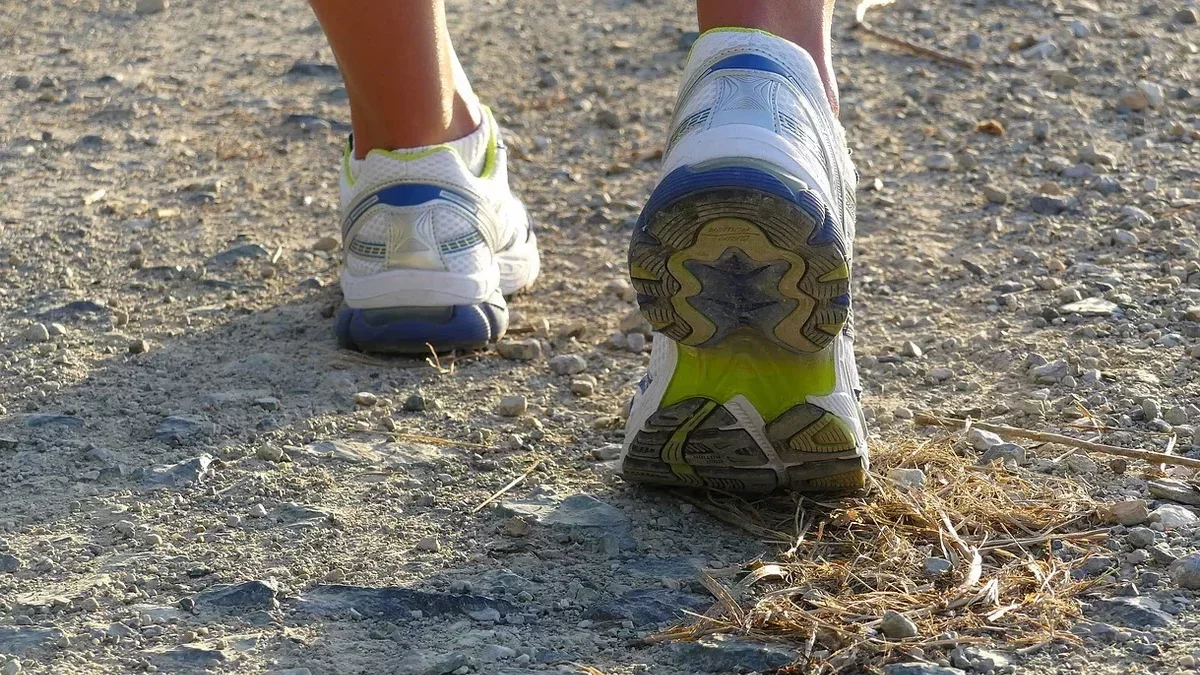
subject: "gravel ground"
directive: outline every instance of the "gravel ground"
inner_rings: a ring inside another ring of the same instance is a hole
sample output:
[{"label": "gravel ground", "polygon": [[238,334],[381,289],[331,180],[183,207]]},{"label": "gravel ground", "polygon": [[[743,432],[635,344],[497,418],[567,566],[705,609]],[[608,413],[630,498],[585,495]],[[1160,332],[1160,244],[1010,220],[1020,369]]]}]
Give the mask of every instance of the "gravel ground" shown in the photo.
[{"label": "gravel ground", "polygon": [[[452,2],[452,25],[465,66],[509,133],[513,178],[543,233],[544,280],[513,303],[516,324],[505,349],[433,363],[366,358],[336,349],[330,318],[337,304],[336,163],[348,124],[345,93],[311,12],[300,2],[33,0],[0,8],[0,407],[0,673],[225,672],[252,673],[503,673],[579,672],[679,674],[779,668],[796,649],[727,641],[642,647],[635,639],[711,602],[697,571],[741,565],[773,549],[664,493],[625,485],[612,471],[624,404],[649,359],[624,272],[628,230],[656,178],[658,151],[694,26],[685,1]],[[907,1],[874,12],[876,26],[983,64],[977,73],[900,50],[851,30],[852,7],[840,7],[835,37],[845,122],[861,175],[856,295],[859,353],[875,449],[931,435],[909,420],[923,409],[1054,431],[1088,417],[1105,426],[1102,442],[1200,457],[1192,432],[1200,420],[1200,8],[1194,3]],[[1022,470],[1083,481],[1098,501],[1148,500],[1096,550],[1084,574],[1110,574],[1103,594],[1087,597],[1075,647],[1062,641],[1034,651],[954,652],[887,672],[1190,673],[1200,662],[1200,534],[1190,470],[1153,468],[1051,446],[1027,446]],[[492,505],[487,497],[532,468],[527,479]]]}]

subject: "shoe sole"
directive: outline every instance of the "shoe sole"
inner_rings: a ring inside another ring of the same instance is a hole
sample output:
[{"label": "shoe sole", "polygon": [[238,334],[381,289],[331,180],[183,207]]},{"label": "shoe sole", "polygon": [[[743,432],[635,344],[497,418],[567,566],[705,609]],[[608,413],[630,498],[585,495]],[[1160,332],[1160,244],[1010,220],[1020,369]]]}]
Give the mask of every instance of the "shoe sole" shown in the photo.
[{"label": "shoe sole", "polygon": [[[464,304],[442,307],[397,307],[374,309],[360,309],[343,305],[339,311],[334,332],[341,347],[364,352],[413,356],[460,351],[473,351],[486,349],[490,343],[497,341],[507,332],[509,313],[505,299],[497,295],[493,300],[476,304]],[[512,297],[530,290],[540,271],[536,236],[531,227],[527,239],[518,250],[508,250],[497,255],[498,263],[502,265],[502,289],[506,278],[518,278],[519,287],[506,296]]]},{"label": "shoe sole", "polygon": [[808,400],[834,393],[836,374],[832,344],[848,319],[850,303],[848,249],[821,198],[799,181],[753,165],[678,169],[661,181],[644,210],[631,242],[629,264],[640,307],[653,329],[678,343],[678,362],[658,410],[636,432],[623,459],[622,472],[631,480],[669,485],[704,486],[739,492],[768,492],[785,487],[806,491],[850,491],[864,486],[867,460],[851,424]]},{"label": "shoe sole", "polygon": [[447,307],[399,307],[375,309],[360,309],[342,306],[338,314],[335,330],[339,345],[344,348],[373,353],[405,355],[428,355],[432,352],[469,351],[486,349],[487,345],[503,336],[508,326],[508,310],[501,300],[471,305],[458,305]]}]

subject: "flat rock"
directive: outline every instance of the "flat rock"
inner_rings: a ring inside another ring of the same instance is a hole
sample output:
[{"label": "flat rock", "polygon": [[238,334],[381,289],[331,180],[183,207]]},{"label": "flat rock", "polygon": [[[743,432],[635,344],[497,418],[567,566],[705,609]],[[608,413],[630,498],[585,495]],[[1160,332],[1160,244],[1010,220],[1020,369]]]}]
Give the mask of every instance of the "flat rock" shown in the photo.
[{"label": "flat rock", "polygon": [[202,417],[191,415],[172,415],[161,421],[155,429],[155,439],[165,443],[178,444],[192,442],[216,432],[216,425]]},{"label": "flat rock", "polygon": [[636,543],[629,535],[631,524],[629,517],[620,509],[587,494],[574,494],[560,501],[547,497],[540,497],[524,500],[504,501],[498,509],[503,515],[521,517],[528,521],[550,526],[586,532],[593,537],[614,537],[621,551],[636,548]]},{"label": "flat rock", "polygon": [[966,675],[965,671],[957,668],[939,666],[935,664],[923,663],[917,663],[905,663],[885,665],[882,669],[883,675]]},{"label": "flat rock", "polygon": [[308,527],[316,527],[329,524],[333,519],[333,513],[311,506],[303,505],[289,501],[275,508],[272,514],[274,518],[289,527],[303,528]]},{"label": "flat rock", "polygon": [[1084,299],[1062,305],[1059,311],[1065,314],[1078,314],[1084,316],[1109,316],[1115,313],[1119,308],[1117,304],[1101,298],[1090,297]]},{"label": "flat rock", "polygon": [[1152,598],[1142,596],[1138,597],[1121,597],[1099,600],[1092,603],[1092,609],[1088,616],[1093,619],[1128,628],[1143,629],[1147,627],[1166,627],[1171,623],[1172,617],[1161,609],[1160,603]]},{"label": "flat rock", "polygon": [[229,265],[244,260],[251,260],[264,258],[270,256],[270,251],[261,245],[254,243],[249,243],[232,247],[209,258],[205,263],[206,266],[216,266]]},{"label": "flat rock", "polygon": [[213,458],[206,454],[169,465],[159,464],[141,469],[141,481],[146,487],[157,488],[185,487],[201,483],[212,474],[211,464]]},{"label": "flat rock", "polygon": [[216,666],[229,660],[230,656],[225,651],[210,647],[187,645],[180,645],[168,649],[160,650],[151,650],[144,653],[148,659],[161,670],[169,672],[204,670]]},{"label": "flat rock", "polygon": [[32,427],[48,427],[77,428],[84,425],[84,421],[80,418],[68,415],[55,413],[33,413],[25,416],[24,420],[26,425]]},{"label": "flat rock", "polygon": [[1177,560],[1172,564],[1170,570],[1173,581],[1181,587],[1190,590],[1200,590],[1200,553],[1192,553]]},{"label": "flat rock", "polygon": [[273,609],[275,605],[274,601],[278,590],[276,584],[272,581],[251,580],[234,584],[217,584],[195,595],[196,609],[201,610],[222,611],[234,609]]},{"label": "flat rock", "polygon": [[398,587],[375,588],[336,584],[316,586],[297,599],[293,606],[297,613],[315,616],[339,616],[353,610],[365,618],[395,621],[407,621],[413,618],[412,613],[419,611],[425,616],[464,615],[477,619],[496,618],[514,612],[516,608],[507,602],[477,595],[460,595],[421,591]]},{"label": "flat rock", "polygon": [[198,403],[204,406],[218,408],[233,405],[249,405],[257,399],[271,397],[272,391],[268,389],[240,389],[204,394],[198,398]]},{"label": "flat rock", "polygon": [[82,317],[107,313],[110,311],[109,307],[101,302],[93,300],[77,300],[43,311],[36,316],[41,320],[56,321],[68,319],[77,319]]},{"label": "flat rock", "polygon": [[331,64],[309,61],[297,60],[287,72],[287,75],[310,77],[338,77],[340,73],[338,68],[335,64]]},{"label": "flat rock", "polygon": [[23,657],[29,652],[52,640],[57,640],[62,634],[60,630],[31,626],[0,626],[0,654],[5,654]]},{"label": "flat rock", "polygon": [[304,449],[305,453],[319,458],[334,459],[354,463],[361,463],[366,464],[382,462],[383,455],[367,444],[353,441],[331,440],[323,440],[308,444]]},{"label": "flat rock", "polygon": [[1150,513],[1150,520],[1159,522],[1167,529],[1179,528],[1194,524],[1200,519],[1195,512],[1187,507],[1175,504],[1162,504]]},{"label": "flat rock", "polygon": [[796,652],[781,646],[742,640],[726,635],[713,635],[691,642],[674,642],[668,648],[676,657],[677,662],[685,666],[688,672],[733,673],[746,671],[757,672],[767,672],[787,666],[795,660]]},{"label": "flat rock", "polygon": [[1158,498],[1195,506],[1200,506],[1200,491],[1191,485],[1182,481],[1174,479],[1153,480],[1148,485],[1150,494]]},{"label": "flat rock", "polygon": [[632,620],[636,628],[678,620],[684,616],[683,610],[702,612],[711,606],[713,600],[698,595],[665,588],[657,589],[640,589],[629,592],[615,599],[600,603],[592,607],[588,614],[588,618],[601,621],[609,621]]},{"label": "flat rock", "polygon": [[705,559],[698,557],[675,556],[666,558],[643,556],[626,561],[621,567],[623,574],[638,575],[656,579],[692,579],[697,577],[698,573],[705,565]]}]

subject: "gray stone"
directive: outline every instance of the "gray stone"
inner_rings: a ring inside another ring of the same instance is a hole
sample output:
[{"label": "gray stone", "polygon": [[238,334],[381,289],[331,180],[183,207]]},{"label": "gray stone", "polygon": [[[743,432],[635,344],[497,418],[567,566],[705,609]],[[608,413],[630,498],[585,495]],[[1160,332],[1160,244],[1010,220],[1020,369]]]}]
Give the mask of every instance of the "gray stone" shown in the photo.
[{"label": "gray stone", "polygon": [[559,375],[573,375],[583,372],[587,367],[587,363],[584,358],[576,354],[564,354],[553,357],[548,364],[552,372]]},{"label": "gray stone", "polygon": [[108,306],[96,300],[80,300],[67,303],[44,311],[38,314],[38,318],[50,321],[59,321],[67,319],[77,319],[88,316],[110,312]]},{"label": "gray stone", "polygon": [[15,556],[11,554],[5,553],[0,555],[0,573],[12,573],[18,571],[21,567],[21,561]]},{"label": "gray stone", "polygon": [[1030,374],[1035,382],[1044,383],[1056,383],[1071,372],[1068,363],[1062,359],[1057,359],[1055,361],[1032,368]]},{"label": "gray stone", "polygon": [[53,413],[36,413],[25,416],[25,425],[32,427],[51,427],[74,428],[80,427],[84,425],[84,421],[80,418],[68,415]]},{"label": "gray stone", "polygon": [[1152,511],[1150,515],[1150,520],[1160,522],[1166,529],[1173,529],[1183,527],[1194,524],[1200,519],[1192,510],[1186,507],[1174,504],[1163,504]]},{"label": "gray stone", "polygon": [[1151,495],[1158,498],[1194,506],[1200,506],[1200,490],[1182,481],[1174,479],[1161,479],[1151,481],[1148,486]]},{"label": "gray stone", "polygon": [[1130,529],[1126,536],[1126,541],[1133,547],[1138,549],[1145,548],[1154,544],[1158,538],[1158,533],[1151,529],[1146,527],[1138,526]]},{"label": "gray stone", "polygon": [[182,444],[192,442],[216,432],[216,425],[201,417],[193,415],[173,415],[164,419],[155,429],[155,438],[162,442],[172,444]]},{"label": "gray stone", "polygon": [[903,639],[917,636],[919,632],[915,623],[910,619],[902,614],[888,609],[883,615],[879,627],[881,632],[886,636],[893,639]]},{"label": "gray stone", "polygon": [[1117,304],[1101,298],[1090,297],[1074,302],[1066,304],[1060,307],[1060,312],[1067,314],[1078,314],[1082,316],[1109,316],[1115,313],[1119,308]]},{"label": "gray stone", "polygon": [[1149,627],[1166,627],[1171,623],[1172,617],[1162,610],[1159,602],[1155,599],[1143,596],[1129,598],[1121,597],[1098,600],[1092,603],[1092,608],[1088,615],[1094,619],[1124,627],[1142,629]]},{"label": "gray stone", "polygon": [[497,406],[497,413],[502,416],[509,417],[516,417],[522,415],[527,411],[528,405],[527,400],[524,396],[518,395],[503,396]]},{"label": "gray stone", "polygon": [[197,610],[204,611],[218,611],[250,609],[272,610],[276,605],[275,600],[278,590],[276,584],[272,581],[251,580],[234,584],[221,584],[215,585],[197,594],[194,599]]},{"label": "gray stone", "polygon": [[986,465],[996,461],[1000,461],[1005,464],[1010,464],[1019,466],[1025,464],[1027,460],[1026,451],[1024,447],[1010,443],[1003,443],[989,447],[983,454],[977,462],[981,465]]},{"label": "gray stone", "polygon": [[938,557],[929,557],[924,560],[923,567],[924,571],[927,575],[934,576],[941,576],[951,572],[953,565],[949,560]]},{"label": "gray stone", "polygon": [[428,592],[399,587],[374,588],[349,585],[333,584],[317,586],[302,594],[294,603],[293,608],[299,614],[328,617],[348,614],[352,610],[362,617],[390,621],[410,621],[415,611],[424,616],[446,616],[463,615],[473,618],[489,617],[493,619],[514,612],[516,608],[504,601],[476,595]]},{"label": "gray stone", "polygon": [[288,75],[306,77],[328,77],[335,78],[340,75],[338,67],[334,64],[330,64],[310,61],[297,60],[286,73]]},{"label": "gray stone", "polygon": [[167,7],[167,0],[137,0],[135,6],[136,13],[140,15],[149,15],[163,12]]},{"label": "gray stone", "polygon": [[1177,560],[1171,565],[1170,572],[1173,581],[1181,587],[1190,590],[1200,590],[1200,553],[1192,553]]},{"label": "gray stone", "polygon": [[168,649],[152,650],[147,653],[151,662],[161,670],[168,672],[192,672],[198,670],[203,671],[217,666],[228,661],[231,657],[227,652],[211,647],[191,645],[179,645]]},{"label": "gray stone", "polygon": [[711,599],[697,595],[663,588],[633,590],[614,599],[594,605],[587,615],[590,620],[609,621],[632,620],[636,628],[678,620],[685,616],[683,610],[702,612],[710,607],[712,603]]},{"label": "gray stone", "polygon": [[924,161],[926,167],[936,171],[951,171],[955,166],[955,159],[953,155],[949,153],[934,153],[926,157]]},{"label": "gray stone", "polygon": [[913,663],[890,664],[883,667],[882,671],[884,675],[966,675],[965,671],[957,668],[946,667],[928,663],[913,662]]},{"label": "gray stone", "polygon": [[541,354],[541,346],[537,339],[528,339],[517,341],[507,341],[496,343],[497,354],[506,359],[522,361],[531,361],[540,358]]},{"label": "gray stone", "polygon": [[994,446],[1000,445],[1004,443],[1003,439],[998,435],[992,432],[976,428],[972,428],[968,433],[967,440],[976,451],[984,452]]},{"label": "gray stone", "polygon": [[705,637],[695,641],[671,643],[669,649],[675,656],[677,662],[689,672],[727,673],[746,672],[769,672],[791,664],[796,658],[796,651],[776,645],[741,640],[731,636],[719,634]]},{"label": "gray stone", "polygon": [[1069,208],[1069,202],[1067,198],[1059,196],[1035,195],[1030,201],[1030,207],[1036,213],[1042,215],[1057,215],[1065,211]]},{"label": "gray stone", "polygon": [[1011,664],[1011,658],[1003,653],[977,647],[970,646],[956,648],[950,652],[949,657],[953,666],[981,673],[991,673],[999,669],[1008,669]]},{"label": "gray stone", "polygon": [[209,258],[205,264],[209,266],[216,266],[229,265],[242,260],[252,260],[266,258],[270,256],[271,252],[260,244],[253,243],[249,243],[233,247]]},{"label": "gray stone", "polygon": [[287,526],[297,528],[317,527],[330,524],[334,518],[333,513],[311,506],[303,505],[292,502],[287,502],[276,507],[273,512],[273,517]]},{"label": "gray stone", "polygon": [[0,654],[4,654],[23,657],[33,650],[38,648],[49,641],[56,640],[63,634],[59,630],[33,626],[8,626],[0,625]]},{"label": "gray stone", "polygon": [[888,478],[895,482],[897,486],[903,489],[911,489],[923,487],[926,483],[926,477],[923,471],[919,469],[911,469],[895,468],[888,471]]},{"label": "gray stone", "polygon": [[201,455],[172,465],[155,465],[141,469],[141,480],[144,485],[151,488],[160,488],[183,487],[194,485],[202,482],[212,474],[211,464],[213,458],[205,453]]},{"label": "gray stone", "polygon": [[1068,469],[1073,473],[1087,475],[1093,474],[1099,471],[1099,465],[1093,460],[1081,454],[1075,454],[1065,458],[1065,463]]},{"label": "gray stone", "polygon": [[42,323],[35,323],[27,328],[24,334],[26,340],[32,343],[42,343],[48,341],[50,337],[48,327]]}]

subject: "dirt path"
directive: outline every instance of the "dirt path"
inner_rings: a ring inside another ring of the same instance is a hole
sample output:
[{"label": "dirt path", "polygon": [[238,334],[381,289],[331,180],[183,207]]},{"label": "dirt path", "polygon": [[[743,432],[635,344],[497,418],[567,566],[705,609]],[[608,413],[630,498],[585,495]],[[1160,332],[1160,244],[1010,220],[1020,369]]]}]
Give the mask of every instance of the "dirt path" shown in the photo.
[{"label": "dirt path", "polygon": [[[697,571],[738,566],[774,549],[668,495],[623,484],[610,467],[624,405],[649,358],[614,338],[634,306],[624,272],[628,230],[656,177],[657,155],[694,25],[686,2],[452,2],[452,24],[466,68],[508,132],[512,176],[541,230],[545,278],[515,303],[513,340],[539,339],[544,356],[526,363],[487,353],[434,364],[366,358],[337,350],[329,317],[338,300],[336,255],[319,240],[336,234],[336,163],[347,128],[346,96],[312,15],[303,3],[173,0],[165,13],[137,14],[133,2],[33,0],[0,8],[0,515],[0,673],[128,672],[495,673],[578,672],[572,661],[613,673],[733,672],[726,657],[754,669],[780,666],[776,648],[639,646],[634,642],[685,609],[702,612],[712,604]],[[1194,452],[1192,426],[1200,422],[1200,34],[1195,4],[941,2],[878,9],[880,27],[985,64],[977,73],[905,53],[850,31],[850,7],[840,7],[836,42],[845,121],[861,174],[856,294],[859,352],[875,449],[930,435],[907,420],[928,409],[1038,428],[1060,428],[1091,411],[1111,444]],[[1104,596],[1141,597],[1100,618],[1089,601],[1078,647],[1058,644],[1024,657],[1002,648],[1020,672],[1165,673],[1194,667],[1200,654],[1194,593],[1171,564],[1200,547],[1194,510],[1150,494],[1144,465],[1116,475],[1104,456],[1061,458],[1064,448],[1028,448],[1028,472],[1072,477],[1102,500],[1150,498],[1149,535],[1115,527],[1091,574],[1111,573]],[[596,392],[583,397],[546,363],[555,353],[584,356]],[[526,396],[528,412],[507,418],[496,409],[504,395]],[[491,506],[474,508],[536,464],[528,478]]]}]

